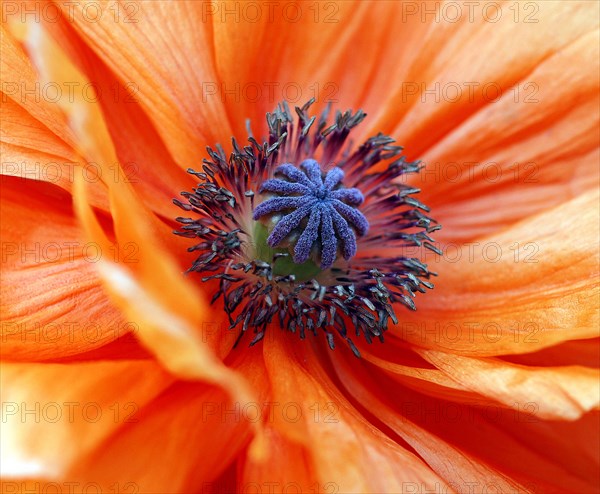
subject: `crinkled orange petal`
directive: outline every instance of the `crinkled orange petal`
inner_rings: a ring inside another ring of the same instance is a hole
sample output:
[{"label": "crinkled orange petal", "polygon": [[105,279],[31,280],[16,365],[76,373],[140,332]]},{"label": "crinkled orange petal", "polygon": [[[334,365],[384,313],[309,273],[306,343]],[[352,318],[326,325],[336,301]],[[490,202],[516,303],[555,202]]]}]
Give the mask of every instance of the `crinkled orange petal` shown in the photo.
[{"label": "crinkled orange petal", "polygon": [[[217,311],[209,305],[209,297],[201,291],[193,281],[183,276],[181,266],[174,258],[171,250],[165,250],[163,241],[166,227],[154,217],[144,206],[129,184],[123,183],[118,185],[112,185],[110,190],[111,210],[113,216],[116,239],[120,246],[135,246],[135,253],[131,262],[126,262],[123,267],[130,271],[148,294],[159,301],[165,310],[190,322],[204,345],[224,357],[231,348],[235,338],[235,333],[223,330],[226,317],[222,311]],[[170,245],[179,245],[180,252],[185,252],[180,240],[169,232]],[[117,276],[117,271],[113,271],[110,277]],[[165,292],[165,286],[170,287]]]},{"label": "crinkled orange petal", "polygon": [[[338,353],[331,355],[337,372],[351,395],[410,445],[448,485],[458,492],[464,492],[474,485],[476,491],[481,491],[484,485],[494,485],[502,492],[509,492],[514,490],[528,492],[527,488],[491,467],[479,459],[463,451],[415,424],[410,419],[383,403],[369,388],[368,382],[364,382],[359,378],[360,374],[356,372],[356,362],[353,357],[348,358],[347,351],[343,359]],[[407,403],[409,409],[416,404]],[[361,367],[361,371],[367,370]]]},{"label": "crinkled orange petal", "polygon": [[[46,127],[49,132],[45,139],[38,142],[38,147],[43,146],[47,150],[46,146],[52,145],[59,146],[61,150],[72,147],[75,140],[73,134],[68,127],[64,116],[56,105],[51,102],[59,92],[51,93],[50,88],[44,87],[39,78],[29,58],[11,31],[6,28],[7,24],[1,24],[0,29],[1,35],[2,56],[0,63],[0,77],[2,81],[2,101],[3,105],[9,100],[18,105],[34,119]],[[13,137],[11,132],[3,133],[3,137]]]},{"label": "crinkled orange petal", "polygon": [[[547,421],[536,415],[536,401],[523,402],[518,410],[511,410],[491,404],[462,404],[430,397],[390,381],[357,361],[349,351],[341,355],[336,353],[331,356],[340,378],[341,386],[364,407],[367,413],[372,413],[376,420],[381,420],[415,448],[450,485],[454,485],[446,475],[464,485],[458,492],[465,492],[470,488],[477,492],[491,491],[493,485],[507,482],[517,487],[501,491],[566,492],[591,492],[600,467],[599,455],[588,443],[598,437],[597,412],[589,413],[576,421],[568,422]],[[439,454],[437,443],[447,455]]]},{"label": "crinkled orange petal", "polygon": [[[49,182],[71,191],[75,165],[79,165],[74,149],[74,137],[58,104],[52,102],[59,94],[63,94],[63,86],[53,79],[40,79],[20,45],[11,33],[1,26],[2,61],[0,77],[3,89],[0,116],[2,120],[2,131],[0,135],[0,148],[3,158],[1,166],[1,174]],[[107,200],[101,189],[101,182],[97,180],[90,169],[89,179],[92,184],[90,193],[92,204],[107,209]],[[65,82],[72,83],[71,79],[67,77]],[[68,98],[68,90],[64,94]]]},{"label": "crinkled orange petal", "polygon": [[[104,278],[113,280],[112,286],[119,294],[122,287],[115,281],[132,282],[131,291],[139,290],[140,297],[151,290],[152,296],[161,301],[161,315],[169,320],[174,313],[189,323],[191,317],[196,334],[193,338],[195,342],[190,348],[222,336],[220,332],[202,333],[204,323],[213,323],[206,320],[207,306],[202,306],[202,298],[193,285],[182,278],[180,270],[168,253],[158,247],[160,235],[164,236],[165,227],[136,196],[130,183],[122,180],[110,180],[111,166],[119,164],[100,107],[81,93],[72,98],[62,98],[58,103],[69,118],[68,122],[77,139],[77,151],[99,167],[101,178],[109,189],[109,197],[116,233],[116,246],[109,242],[99,226],[88,205],[86,171],[77,169],[75,175],[75,195],[78,215],[85,225],[88,237],[106,250],[115,251],[114,262],[98,263]],[[88,83],[84,75],[67,59],[65,54],[40,25],[31,24],[25,36],[26,43],[35,54],[36,62],[42,78],[59,82],[76,81],[83,86]],[[143,290],[139,280],[132,277],[132,269],[142,280]],[[166,348],[159,348],[162,356],[167,355]],[[188,331],[189,327],[180,333],[179,338]],[[170,290],[164,291],[165,284],[170,285]],[[175,242],[173,235],[169,235],[170,242]],[[146,304],[150,303],[149,299],[142,297]],[[120,295],[127,298],[131,293]]]},{"label": "crinkled orange petal", "polygon": [[[539,381],[546,386],[550,383],[559,386],[561,381],[568,377],[572,379],[582,378],[575,387],[569,386],[564,396],[560,388],[552,393],[543,393],[536,401],[536,412],[540,417],[543,413],[549,419],[572,419],[593,408],[597,408],[598,382],[597,357],[588,352],[595,361],[582,358],[585,353],[585,346],[594,346],[594,341],[584,341],[564,343],[541,351],[541,355],[531,358],[533,354],[511,355],[509,362],[506,358],[494,359],[494,364],[505,370],[507,382],[519,370],[523,371],[523,381],[530,383]],[[364,360],[373,364],[371,372],[384,372],[386,376],[398,384],[435,398],[477,407],[490,407],[503,406],[517,412],[536,394],[527,395],[529,390],[525,389],[526,399],[517,399],[518,395],[507,394],[504,388],[511,384],[500,383],[497,390],[493,383],[489,386],[491,379],[483,380],[480,384],[478,375],[474,382],[464,379],[462,372],[429,367],[429,362],[403,358],[402,347],[396,347],[387,352],[376,351],[377,357],[369,352],[369,348],[362,347],[361,353]],[[577,344],[578,351],[566,359],[555,358],[571,344]],[[566,400],[567,406],[557,412],[556,407],[560,399]],[[547,382],[547,376],[559,375],[556,381]],[[443,354],[451,358],[473,360],[451,354]],[[568,391],[578,391],[572,401],[568,395]],[[583,400],[583,406],[578,403],[577,398]],[[512,366],[520,361],[522,366]],[[555,395],[558,391],[559,400]],[[546,358],[555,355],[553,359]]]},{"label": "crinkled orange petal", "polygon": [[94,450],[102,441],[116,430],[126,425],[126,420],[136,420],[135,413],[152,400],[172,382],[173,378],[152,361],[114,361],[59,364],[35,363],[13,363],[3,362],[1,375],[3,399],[3,432],[1,438],[2,478],[29,478],[62,479],[73,463]]},{"label": "crinkled orange petal", "polygon": [[[262,410],[262,398],[248,406],[227,396],[221,388],[197,383],[177,382],[155,399],[139,409],[135,416],[136,421],[125,424],[104,441],[91,455],[82,457],[67,476],[69,481],[82,483],[95,482],[106,492],[116,484],[123,486],[132,482],[140,493],[153,493],[204,492],[205,487],[222,473],[250,440],[254,421],[263,419],[261,413],[255,414],[255,410]],[[261,378],[257,384],[258,395],[266,396],[268,386],[261,354],[246,352],[232,363],[232,369],[242,374]]]},{"label": "crinkled orange petal", "polygon": [[[499,101],[488,105],[422,155],[426,165],[415,181],[422,190],[421,199],[432,208],[433,216],[444,226],[435,238],[444,241],[463,241],[483,236],[575,197],[583,191],[597,187],[600,174],[598,149],[600,143],[597,132],[600,120],[598,87],[600,79],[597,62],[600,56],[599,30],[581,36],[556,53],[551,54],[526,77],[528,81],[503,96]],[[515,98],[532,100],[515,102]]]},{"label": "crinkled orange petal", "polygon": [[[116,304],[130,321],[138,325],[140,341],[156,355],[166,368],[183,379],[203,379],[223,386],[235,396],[248,401],[250,393],[242,377],[227,369],[206,344],[207,335],[203,331],[203,324],[210,310],[191,282],[184,279],[168,253],[159,248],[146,220],[135,207],[135,198],[130,196],[116,198],[112,196],[111,200],[117,201],[115,216],[126,214],[126,216],[114,218],[117,225],[117,235],[124,233],[122,221],[128,217],[130,229],[127,236],[118,239],[136,247],[132,259],[121,258],[117,261],[104,259],[95,264],[106,289]],[[77,214],[84,227],[90,241],[96,242],[102,249],[113,249],[120,251],[119,246],[113,245],[105,235],[86,199],[84,179],[76,177],[74,198]],[[130,189],[123,187],[122,192]]]},{"label": "crinkled orange petal", "polygon": [[[321,107],[331,99],[339,109],[362,108],[369,114],[381,109],[381,98],[398,84],[389,72],[395,73],[410,52],[404,48],[407,40],[425,27],[421,22],[406,22],[400,26],[399,5],[393,2],[363,2],[345,1],[327,3],[262,6],[262,12],[255,21],[252,17],[254,11],[248,7],[248,15],[239,15],[239,22],[231,22],[232,16],[223,15],[225,11],[245,10],[243,4],[228,1],[212,5],[213,9],[207,11],[206,16],[214,27],[215,57],[220,79],[217,85],[206,85],[207,98],[224,101],[236,136],[245,137],[245,118],[251,118],[253,131],[260,135],[265,131],[264,114],[285,99],[292,105],[302,105],[313,96],[317,101],[316,106]],[[244,63],[238,63],[242,52]],[[369,29],[376,24],[378,29]]]},{"label": "crinkled orange petal", "polygon": [[[505,9],[497,22],[489,22],[490,9],[474,5],[472,15],[463,7],[462,22],[447,22],[447,10],[438,2],[402,6],[393,2],[358,4],[347,2],[305,10],[297,22],[291,22],[277,9],[251,23],[243,14],[237,23],[227,22],[226,8],[235,13],[238,3],[214,5],[204,14],[214,22],[217,64],[222,80],[208,97],[225,102],[237,136],[244,136],[244,117],[251,117],[254,129],[265,130],[262,115],[286,94],[293,96],[291,104],[300,104],[314,95],[320,103],[330,97],[341,107],[362,107],[370,115],[358,131],[388,132],[404,146],[409,159],[423,159],[428,166],[416,177],[411,177],[423,190],[420,199],[434,208],[432,214],[445,226],[435,238],[454,241],[475,239],[554,205],[597,183],[598,177],[598,109],[598,33],[594,7],[590,2],[544,3],[536,13]],[[511,50],[498,47],[495,40],[514,39]],[[246,64],[233,63],[243,49]],[[489,208],[490,201],[503,201],[503,208]],[[421,18],[434,19],[436,8],[441,22],[423,22]],[[381,29],[366,31],[364,27],[376,24]],[[500,86],[502,95],[497,102],[495,88]],[[463,97],[455,99],[455,86]],[[269,46],[269,57],[260,47]],[[312,56],[303,56],[308,46]],[[563,26],[566,17],[573,21]],[[521,22],[513,22],[518,13]],[[525,17],[534,22],[523,23]]]},{"label": "crinkled orange petal", "polygon": [[[121,82],[98,55],[82,41],[64,15],[58,22],[44,23],[44,27],[77,68],[83,73],[95,89],[95,99],[100,107],[118,159],[122,166],[122,170],[117,163],[111,163],[108,172],[110,181],[120,180],[132,183],[145,204],[153,210],[168,218],[176,217],[179,211],[170,201],[182,190],[187,190],[196,183],[190,175],[175,162],[150,118],[140,103],[138,86],[131,82]],[[195,161],[188,166],[197,165]]]},{"label": "crinkled orange petal", "polygon": [[[425,360],[421,362],[411,358],[406,359],[406,349],[399,345],[392,347],[390,344],[388,352],[378,350],[375,355],[371,352],[372,348],[362,346],[360,349],[362,358],[373,365],[373,372],[383,372],[391,379],[402,385],[437,398],[471,404],[479,404],[483,401],[481,397],[444,373],[430,365]],[[389,345],[385,345],[381,350],[385,350]]]},{"label": "crinkled orange petal", "polygon": [[417,296],[417,312],[402,311],[399,325],[391,331],[387,344],[393,344],[396,336],[421,347],[474,356],[489,356],[516,353],[528,353],[569,340],[591,338],[598,335],[598,283],[597,274],[598,258],[597,239],[599,235],[598,214],[598,191],[589,191],[563,205],[528,219],[497,235],[478,240],[476,244],[461,246],[447,255],[460,256],[455,263],[440,259],[430,263],[430,268],[440,274],[434,279],[435,289],[429,296]]},{"label": "crinkled orange petal", "polygon": [[544,366],[581,365],[591,368],[600,368],[600,338],[590,338],[592,339],[567,341],[563,343],[535,352],[526,354],[501,356],[502,360],[523,365]]},{"label": "crinkled orange petal", "polygon": [[[167,252],[160,248],[149,217],[143,214],[141,204],[126,183],[117,190],[111,189],[111,207],[114,216],[117,241],[136,246],[136,257],[129,263],[124,259],[120,262],[102,261],[97,264],[101,278],[108,293],[129,320],[137,325],[139,339],[167,369],[182,379],[201,380],[220,386],[227,391],[232,400],[244,403],[253,401],[254,396],[243,375],[227,368],[214,352],[214,342],[223,342],[226,337],[234,338],[233,334],[224,335],[220,332],[209,331],[205,323],[211,321],[209,305],[192,283],[182,277],[178,266]],[[79,219],[83,224],[90,239],[107,248],[110,244],[104,235],[86,199],[84,182],[76,177],[75,188],[75,203]],[[252,452],[257,458],[262,456],[261,425],[255,422],[254,428],[257,435],[252,444]]]},{"label": "crinkled orange petal", "polygon": [[[264,340],[264,357],[272,389],[272,401],[278,404],[274,409],[272,425],[287,439],[306,448],[310,478],[293,480],[304,486],[316,479],[320,486],[332,481],[340,492],[398,492],[408,482],[433,488],[437,486],[446,489],[446,484],[412,453],[390,439],[373,425],[344,398],[327,375],[315,353],[316,347],[298,343],[288,338],[275,337]],[[283,473],[273,471],[271,477],[272,482],[284,483],[291,480],[284,478]],[[281,448],[280,436],[274,435],[275,447]],[[257,472],[254,468],[248,467],[246,472]],[[241,478],[242,485],[252,480]],[[300,453],[294,447],[295,457]],[[297,472],[302,473],[305,469],[299,468]]]},{"label": "crinkled orange petal", "polygon": [[[53,160],[64,166],[74,161],[76,157],[72,147],[67,144],[42,123],[29,113],[12,99],[6,97],[0,108],[0,115],[2,119],[2,143],[15,148],[23,148],[31,152],[37,152],[40,156],[45,157],[40,159],[40,168],[43,168],[43,164],[49,163]],[[18,176],[22,176],[43,179],[45,170],[40,171],[39,175],[34,175],[33,167],[24,169]],[[57,174],[59,179],[68,180],[69,174],[64,176]],[[3,167],[7,167],[7,163],[3,160]],[[4,84],[8,84],[7,80],[3,80]],[[52,173],[47,173],[51,178]],[[18,173],[11,173],[12,176]]]},{"label": "crinkled orange petal", "polygon": [[[73,146],[82,165],[84,159],[94,164],[94,170],[104,184],[111,183],[110,167],[117,164],[110,138],[101,109],[94,99],[83,91],[61,93],[56,101],[56,105],[66,116],[69,129],[75,137]],[[23,25],[23,41],[39,74],[41,82],[47,84],[52,83],[64,86],[86,87],[89,82],[77,67],[68,58],[66,54],[54,41],[40,23],[35,23],[30,20]],[[87,176],[90,172],[84,168],[84,174],[74,174],[82,176],[89,182],[93,181]]]},{"label": "crinkled orange petal", "polygon": [[[381,95],[393,91],[397,79],[389,73],[399,74],[412,53],[405,46],[423,35],[427,27],[412,16],[401,23],[397,5],[390,2],[371,3],[349,2],[299,6],[298,19],[294,8],[284,5],[261,6],[256,22],[245,15],[246,6],[235,2],[207,3],[182,1],[167,13],[159,3],[142,5],[133,16],[137,22],[115,22],[115,16],[103,16],[98,22],[88,23],[77,5],[73,11],[76,28],[86,41],[126,83],[138,86],[140,99],[179,164],[185,167],[197,160],[204,146],[218,141],[225,144],[231,134],[245,139],[245,118],[252,118],[254,128],[265,129],[264,114],[284,99],[300,105],[314,96],[320,105],[329,99],[343,106],[364,107],[368,112],[381,110]],[[365,30],[365,26],[381,24],[382,20],[388,24],[385,29]],[[154,56],[156,52],[166,54],[158,65]],[[182,54],[183,62],[174,58],[174,53]],[[193,23],[193,29],[185,30],[186,23]],[[179,26],[176,37],[172,22]],[[385,60],[385,71],[381,70],[381,59]],[[71,7],[64,6],[64,18]],[[242,51],[244,63],[238,63]],[[306,57],[307,46],[312,56]],[[210,122],[201,127],[198,122]]]},{"label": "crinkled orange petal", "polygon": [[[237,484],[233,487],[232,492],[243,492],[253,489],[262,491],[268,489],[273,493],[290,492],[310,492],[317,493],[338,491],[340,487],[332,474],[330,480],[321,483],[313,467],[309,450],[300,444],[289,440],[274,426],[268,423],[265,426],[265,441],[268,445],[265,461],[256,462],[249,459],[244,456],[240,457]],[[271,416],[275,409],[270,409],[267,413]],[[275,408],[281,408],[283,404],[278,404]],[[217,484],[214,492],[219,492]]]},{"label": "crinkled orange petal", "polygon": [[496,400],[504,405],[518,410],[527,403],[532,402],[536,404],[535,415],[544,420],[575,420],[591,410],[600,408],[600,374],[597,369],[592,369],[581,366],[557,367],[546,368],[521,366],[490,359],[475,359],[436,351],[424,350],[419,352],[424,358],[440,369],[450,378],[471,390]]},{"label": "crinkled orange petal", "polygon": [[[75,5],[69,15],[70,7],[61,4],[65,16],[71,15],[76,29],[93,49],[120,78],[124,84],[132,84],[139,89],[136,94],[177,163],[185,169],[201,160],[206,144],[228,139],[231,134],[221,101],[204,97],[204,84],[218,81],[218,74],[214,65],[210,23],[202,20],[202,5],[196,2],[143,2],[136,4],[136,12],[131,14],[131,22],[111,16],[103,16],[95,23],[88,22],[83,11],[83,5]],[[109,8],[106,2],[104,8]]]},{"label": "crinkled orange petal", "polygon": [[[495,94],[491,88],[485,89],[486,84],[492,83],[501,89],[506,98],[514,98],[512,89],[515,85],[538,81],[531,76],[541,64],[580,38],[597,29],[597,11],[590,2],[544,2],[537,5],[538,11],[528,18],[539,22],[525,22],[522,16],[519,22],[504,8],[497,22],[490,22],[490,17],[479,11],[470,22],[465,10],[460,22],[448,22],[443,12],[439,13],[442,22],[428,22],[429,31],[426,36],[416,39],[415,45],[403,47],[413,52],[413,60],[393,95],[382,101],[388,112],[378,121],[373,123],[374,128],[400,137],[411,154],[420,157],[429,148],[485,107],[494,104]],[[512,110],[528,106],[522,99],[525,95],[521,93],[517,105],[513,101]],[[564,69],[567,74],[576,75],[575,65],[565,64]],[[462,97],[457,100],[450,85],[459,85]],[[532,104],[534,111],[543,111],[544,100],[539,104]],[[432,92],[423,95],[421,83]],[[416,84],[420,89],[414,94],[411,84]],[[440,83],[438,95],[434,92],[436,83]],[[473,88],[471,95],[467,83]]]},{"label": "crinkled orange petal", "polygon": [[2,359],[33,361],[58,358],[86,352],[106,344],[129,332],[131,328],[118,310],[108,302],[94,265],[103,257],[111,257],[116,253],[111,250],[102,250],[98,245],[87,241],[75,219],[70,195],[53,185],[14,177],[2,177],[1,213],[2,255],[2,282],[0,286],[2,318],[2,343],[0,347]]},{"label": "crinkled orange petal", "polygon": [[[116,258],[143,275],[145,283],[153,284],[156,296],[160,296],[170,311],[188,310],[185,306],[194,307],[197,315],[202,310],[198,304],[202,293],[181,277],[181,270],[166,251],[154,252],[154,245],[160,244],[182,253],[183,258],[189,259],[190,254],[185,252],[186,241],[173,235],[170,227],[159,221],[148,206],[143,204],[129,181],[125,177],[127,164],[120,163],[113,144],[100,106],[83,94],[76,93],[73,98],[63,97],[57,103],[68,116],[68,122],[77,138],[77,152],[95,164],[101,180],[109,190],[110,209],[115,221],[117,247]],[[82,72],[66,57],[66,53],[52,39],[42,26],[35,24],[29,25],[25,41],[35,55],[35,61],[42,78],[64,84],[77,82],[80,87],[85,87],[89,83]],[[208,318],[195,316],[203,331],[202,340],[225,352],[234,335],[214,330],[226,317],[221,312],[218,316]],[[184,299],[178,299],[176,290],[164,292],[164,281],[157,276],[156,264],[169,267],[172,283],[185,287],[186,295]],[[88,170],[84,169],[76,176],[89,183]],[[151,251],[156,261],[149,259],[143,255]],[[204,326],[212,328],[204,332]],[[203,310],[209,311],[207,305]]]},{"label": "crinkled orange petal", "polygon": [[[233,397],[243,402],[251,400],[251,393],[244,379],[226,368],[206,343],[223,335],[208,335],[203,326],[210,311],[209,306],[192,283],[182,278],[180,269],[168,252],[161,248],[157,233],[159,222],[141,202],[128,182],[103,179],[109,190],[110,207],[114,222],[117,243],[113,244],[103,231],[90,205],[86,190],[85,171],[78,169],[75,175],[74,198],[77,215],[83,226],[88,240],[95,243],[104,251],[112,250],[117,254],[113,260],[101,259],[96,266],[107,291],[129,321],[139,328],[137,334],[141,342],[156,355],[157,359],[174,374],[186,379],[203,379],[221,386]],[[72,99],[62,99],[58,102],[69,118],[69,124],[77,139],[78,152],[88,159],[93,159],[101,169],[103,177],[107,177],[110,164],[118,163],[100,107],[80,95]],[[26,42],[36,57],[36,63],[44,78],[62,82],[67,80],[87,83],[83,74],[65,58],[65,53],[54,43],[40,25],[30,24],[25,37]]]}]

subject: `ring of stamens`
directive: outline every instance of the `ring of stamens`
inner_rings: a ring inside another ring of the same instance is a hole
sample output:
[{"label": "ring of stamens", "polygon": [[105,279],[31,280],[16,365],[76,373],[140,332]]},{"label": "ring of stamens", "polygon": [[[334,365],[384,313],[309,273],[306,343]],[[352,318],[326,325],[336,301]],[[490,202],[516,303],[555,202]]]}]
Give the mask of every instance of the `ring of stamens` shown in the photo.
[{"label": "ring of stamens", "polygon": [[[297,123],[285,103],[267,115],[269,138],[261,144],[249,133],[248,145],[242,147],[232,139],[233,152],[228,157],[221,146],[209,149],[201,171],[189,170],[200,182],[192,192],[182,191],[183,200],[174,199],[175,204],[194,217],[178,217],[182,227],[173,233],[200,241],[187,250],[199,253],[188,272],[198,272],[213,291],[212,303],[221,304],[229,319],[231,330],[239,330],[238,342],[246,333],[254,333],[251,346],[261,340],[269,327],[276,326],[300,335],[324,333],[332,349],[335,333],[346,341],[356,356],[360,354],[350,335],[363,336],[368,343],[378,338],[381,342],[390,322],[398,323],[395,308],[399,303],[415,311],[414,295],[434,287],[428,280],[434,275],[419,258],[422,248],[440,254],[429,234],[440,228],[427,214],[428,208],[413,197],[420,190],[401,182],[401,178],[420,169],[419,162],[409,163],[401,156],[402,148],[393,145],[393,139],[382,134],[375,135],[357,148],[346,144],[347,135],[366,117],[361,111],[337,113],[333,123],[328,124],[329,107],[318,117],[308,115],[312,100],[296,110]],[[334,163],[324,174],[319,163]],[[257,193],[264,196],[264,202],[255,205]],[[410,249],[418,255],[408,255]],[[317,257],[318,265],[310,260]],[[254,184],[261,184],[256,192]]]}]

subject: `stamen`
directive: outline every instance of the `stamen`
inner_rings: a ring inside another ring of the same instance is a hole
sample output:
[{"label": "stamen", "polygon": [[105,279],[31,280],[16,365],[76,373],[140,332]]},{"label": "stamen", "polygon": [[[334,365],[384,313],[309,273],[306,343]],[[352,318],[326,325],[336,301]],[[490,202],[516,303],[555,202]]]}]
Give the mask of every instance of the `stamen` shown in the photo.
[{"label": "stamen", "polygon": [[[328,123],[329,107],[318,117],[307,114],[312,100],[296,110],[297,122],[285,102],[267,116],[269,136],[261,145],[249,131],[248,146],[241,147],[232,139],[233,152],[228,158],[222,147],[207,148],[209,158],[204,160],[201,171],[187,170],[200,181],[192,192],[182,192],[185,201],[174,199],[175,204],[194,217],[177,217],[182,226],[175,234],[200,240],[188,250],[199,254],[188,271],[202,273],[201,281],[214,291],[212,303],[221,304],[230,321],[230,328],[239,330],[238,341],[247,332],[254,332],[250,346],[261,340],[270,324],[298,334],[303,339],[309,333],[323,332],[330,347],[334,348],[334,333],[345,340],[356,356],[361,355],[349,334],[350,330],[370,343],[376,338],[381,341],[390,323],[397,324],[396,308],[400,303],[415,311],[414,296],[434,287],[428,280],[434,275],[420,259],[422,248],[440,254],[429,235],[441,227],[427,215],[428,208],[413,197],[420,190],[400,182],[401,176],[420,170],[419,162],[407,162],[401,155],[402,147],[392,145],[393,139],[382,134],[375,135],[358,147],[346,143],[349,133],[366,117],[363,112],[336,112],[333,123]],[[256,206],[253,184],[262,184],[257,192],[263,195],[263,202]],[[320,163],[334,164],[325,175]],[[382,247],[396,255],[382,255]]]},{"label": "stamen", "polygon": [[[336,260],[336,252],[327,247],[327,242],[341,240],[343,245],[343,256],[347,261],[356,254],[356,238],[353,228],[362,236],[368,232],[368,222],[362,213],[352,207],[361,205],[365,199],[357,188],[345,189],[340,186],[344,173],[338,166],[328,172],[324,180],[320,165],[313,159],[306,159],[300,165],[302,171],[289,164],[280,165],[274,172],[289,179],[268,179],[259,189],[260,194],[267,192],[286,195],[268,199],[255,208],[253,216],[254,220],[284,211],[288,211],[277,223],[267,240],[269,246],[276,247],[297,228],[299,236],[294,248],[293,259],[295,263],[301,264],[308,260],[312,249],[319,236],[319,227],[321,231],[320,243],[322,252],[327,249],[327,255],[321,255],[320,269],[329,269]],[[302,227],[301,222],[308,216],[308,220]]]}]

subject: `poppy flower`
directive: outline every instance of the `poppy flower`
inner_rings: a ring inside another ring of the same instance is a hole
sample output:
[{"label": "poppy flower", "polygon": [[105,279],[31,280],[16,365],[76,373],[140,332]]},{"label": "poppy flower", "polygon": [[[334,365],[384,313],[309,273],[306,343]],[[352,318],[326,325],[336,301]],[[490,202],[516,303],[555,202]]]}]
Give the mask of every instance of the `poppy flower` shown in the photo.
[{"label": "poppy flower", "polygon": [[0,455],[3,492],[531,492],[597,492],[599,471],[598,298],[598,10],[593,2],[339,2],[154,2],[135,3],[5,2],[2,8],[2,431]]}]

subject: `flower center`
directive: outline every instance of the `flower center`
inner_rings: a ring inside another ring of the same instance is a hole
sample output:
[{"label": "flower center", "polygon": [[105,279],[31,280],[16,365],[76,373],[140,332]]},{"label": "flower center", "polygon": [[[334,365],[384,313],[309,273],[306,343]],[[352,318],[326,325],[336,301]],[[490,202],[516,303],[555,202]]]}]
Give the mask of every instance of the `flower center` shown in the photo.
[{"label": "flower center", "polygon": [[[331,113],[329,106],[318,116],[309,114],[312,100],[295,109],[296,119],[285,102],[266,115],[268,134],[260,143],[252,134],[250,127],[247,145],[241,145],[233,138],[230,156],[221,146],[207,148],[208,156],[202,163],[202,171],[187,170],[198,179],[197,186],[173,201],[187,216],[175,218],[182,225],[174,233],[197,241],[187,250],[198,254],[188,271],[200,274],[200,280],[212,294],[212,303],[220,305],[229,318],[230,329],[239,331],[238,341],[246,334],[253,334],[250,345],[256,344],[272,326],[296,333],[303,339],[308,334],[324,334],[330,347],[334,349],[334,336],[344,339],[357,357],[361,354],[350,336],[362,336],[367,342],[382,341],[389,326],[399,323],[396,312],[401,304],[415,311],[414,296],[434,287],[430,280],[434,275],[420,259],[425,248],[440,254],[430,234],[441,227],[427,215],[429,209],[414,197],[420,190],[401,181],[403,176],[420,170],[419,162],[407,162],[392,138],[379,133],[357,146],[347,140],[351,132],[366,116],[361,110]],[[318,163],[336,163],[326,171]]]},{"label": "flower center", "polygon": [[[357,249],[356,234],[363,236],[368,232],[369,224],[364,215],[356,208],[364,202],[363,194],[356,188],[344,188],[341,182],[345,174],[340,168],[334,167],[324,176],[318,163],[313,159],[306,159],[300,165],[300,169],[289,163],[276,167],[275,176],[282,177],[267,180],[259,187],[259,193],[270,197],[255,208],[253,214],[253,219],[262,221],[270,232],[266,243],[271,247],[289,247],[295,264],[302,265],[311,259],[316,262],[319,258],[321,270],[331,268],[341,252],[344,259],[348,260],[355,256]],[[294,270],[294,274],[299,274],[304,270]]]},{"label": "flower center", "polygon": [[321,186],[315,193],[315,195],[317,198],[322,200],[327,198],[329,194],[328,195],[328,190],[325,186]]}]

